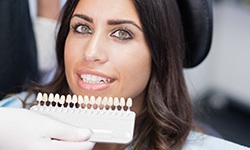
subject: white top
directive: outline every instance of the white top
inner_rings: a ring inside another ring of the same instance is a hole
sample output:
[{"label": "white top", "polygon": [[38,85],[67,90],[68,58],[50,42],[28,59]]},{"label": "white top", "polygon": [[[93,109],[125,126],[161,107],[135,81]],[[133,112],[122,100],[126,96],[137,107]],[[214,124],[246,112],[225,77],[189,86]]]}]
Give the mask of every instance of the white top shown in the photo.
[{"label": "white top", "polygon": [[[191,131],[189,135],[185,145],[184,144],[183,150],[250,150],[250,148],[231,142],[226,140],[211,136],[201,133],[195,131]],[[16,96],[15,97],[11,97],[0,101],[0,107],[8,107],[21,108],[22,106],[22,104],[20,100],[18,100]],[[22,92],[17,95],[22,99],[25,98],[25,97],[27,93],[26,92]],[[32,95],[28,101],[31,102],[29,101],[35,100],[35,95]]]},{"label": "white top", "polygon": [[234,143],[226,140],[211,136],[197,132],[191,131],[193,132],[190,132],[189,136],[186,143],[183,148],[183,150],[250,150],[250,148]]}]

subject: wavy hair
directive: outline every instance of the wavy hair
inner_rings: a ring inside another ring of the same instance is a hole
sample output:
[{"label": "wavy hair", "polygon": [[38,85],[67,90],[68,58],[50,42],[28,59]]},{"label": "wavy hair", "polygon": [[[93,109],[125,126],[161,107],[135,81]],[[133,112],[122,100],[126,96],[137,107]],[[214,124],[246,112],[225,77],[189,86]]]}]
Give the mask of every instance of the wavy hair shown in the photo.
[{"label": "wavy hair", "polygon": [[[142,113],[136,118],[136,122],[135,135],[131,143],[127,147],[137,150],[176,150],[181,149],[184,144],[191,129],[193,117],[191,103],[185,83],[183,72],[183,64],[182,66],[185,48],[184,36],[180,13],[176,0],[132,0],[135,6],[140,19],[147,44],[150,50],[152,59],[151,76],[147,88],[147,93],[144,101]],[[65,75],[64,49],[65,43],[69,30],[70,19],[79,1],[80,0],[68,0],[63,8],[60,20],[61,25],[57,37],[56,48],[58,67],[54,79],[49,84],[38,86],[32,91],[36,93],[41,92],[65,94],[71,93]]]}]

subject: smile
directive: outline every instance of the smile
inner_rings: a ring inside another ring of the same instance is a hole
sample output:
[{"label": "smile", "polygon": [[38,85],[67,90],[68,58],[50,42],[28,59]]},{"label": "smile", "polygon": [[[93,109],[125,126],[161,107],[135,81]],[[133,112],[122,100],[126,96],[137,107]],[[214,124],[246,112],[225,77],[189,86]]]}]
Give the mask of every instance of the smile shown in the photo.
[{"label": "smile", "polygon": [[82,80],[84,83],[95,84],[101,84],[110,83],[114,81],[114,79],[109,78],[105,78],[100,76],[88,74],[81,74],[81,76],[80,76]]}]

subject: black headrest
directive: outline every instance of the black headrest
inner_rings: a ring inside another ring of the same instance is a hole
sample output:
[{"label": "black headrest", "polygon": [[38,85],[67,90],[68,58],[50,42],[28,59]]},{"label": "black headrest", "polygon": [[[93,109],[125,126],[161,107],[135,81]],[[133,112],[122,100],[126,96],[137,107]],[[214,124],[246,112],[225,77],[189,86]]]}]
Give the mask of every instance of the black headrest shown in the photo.
[{"label": "black headrest", "polygon": [[189,68],[194,67],[201,63],[204,60],[208,53],[210,49],[212,39],[213,21],[213,17],[212,0],[177,0],[180,10],[182,17],[183,24],[184,28],[185,36],[187,42],[185,55],[184,66],[185,68]]}]

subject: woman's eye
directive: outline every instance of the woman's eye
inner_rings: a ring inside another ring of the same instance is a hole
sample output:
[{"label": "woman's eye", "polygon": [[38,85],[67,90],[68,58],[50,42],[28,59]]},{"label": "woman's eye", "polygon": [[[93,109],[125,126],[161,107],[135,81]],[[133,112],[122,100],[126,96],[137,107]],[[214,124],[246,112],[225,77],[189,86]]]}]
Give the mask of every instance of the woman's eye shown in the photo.
[{"label": "woman's eye", "polygon": [[121,40],[127,40],[132,39],[132,37],[129,31],[127,31],[123,29],[119,29],[117,30],[110,35],[114,37],[115,37]]},{"label": "woman's eye", "polygon": [[78,26],[74,27],[75,32],[83,34],[92,34],[92,32],[91,28],[86,25],[76,25]]}]

